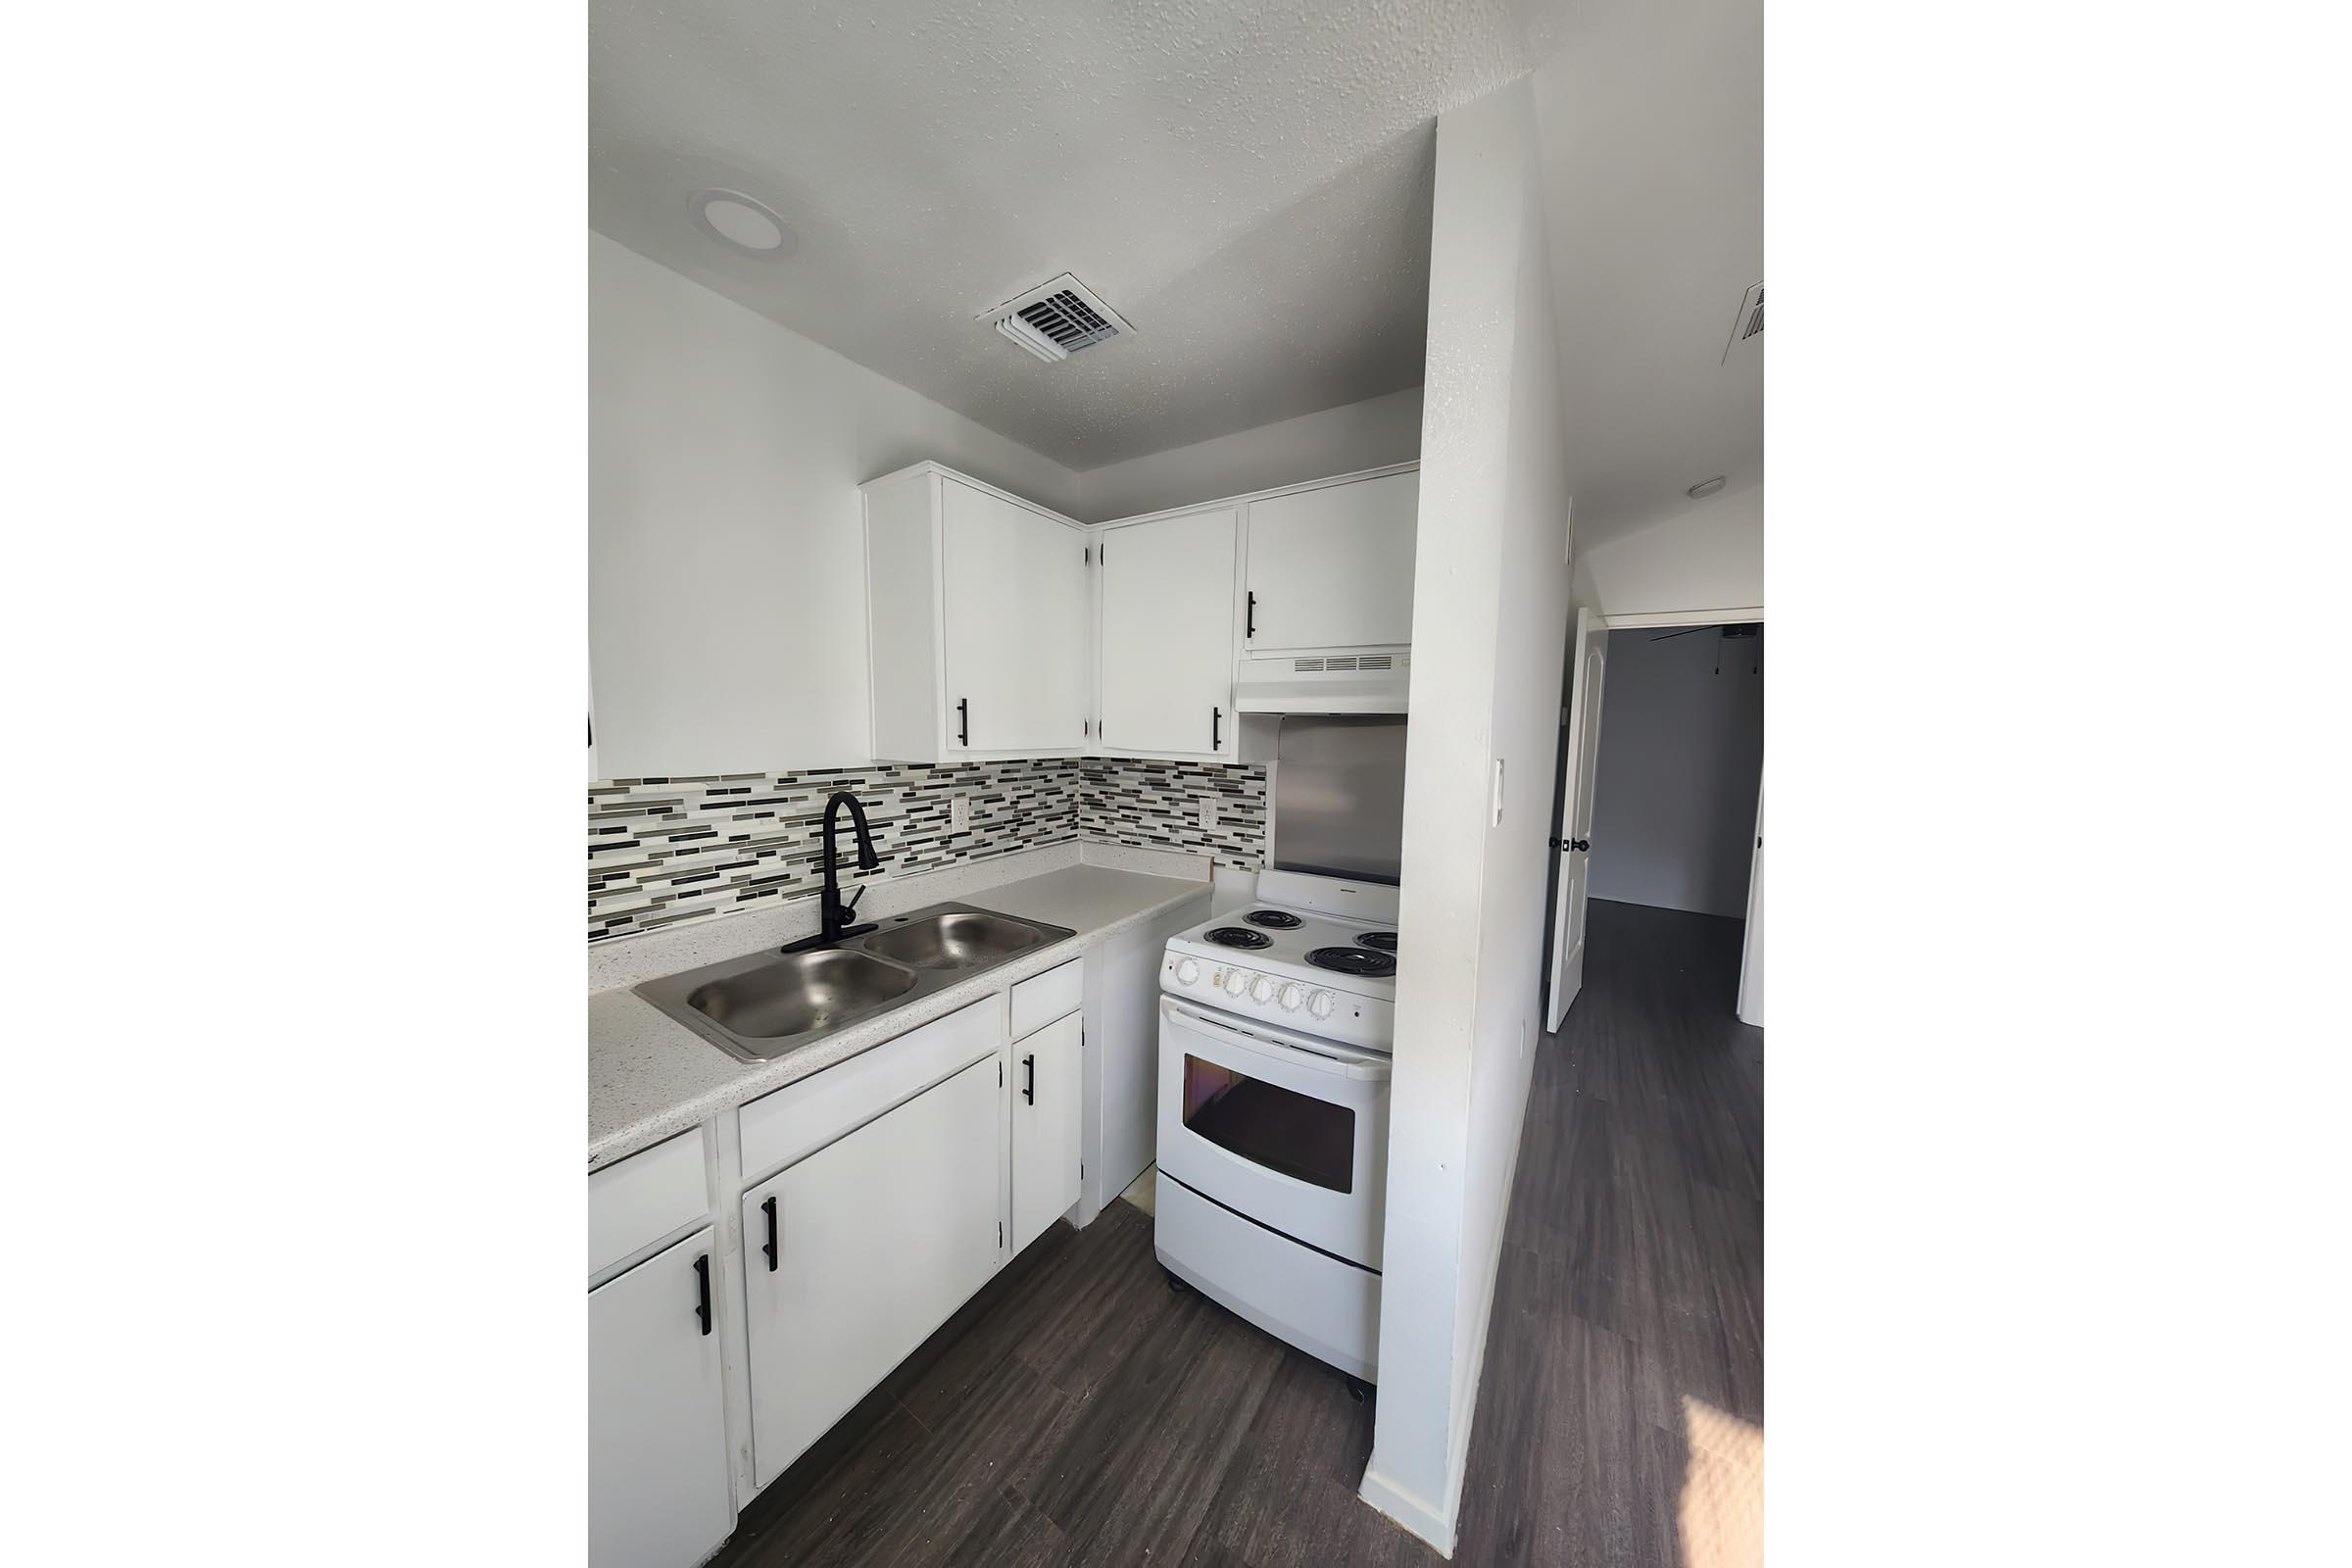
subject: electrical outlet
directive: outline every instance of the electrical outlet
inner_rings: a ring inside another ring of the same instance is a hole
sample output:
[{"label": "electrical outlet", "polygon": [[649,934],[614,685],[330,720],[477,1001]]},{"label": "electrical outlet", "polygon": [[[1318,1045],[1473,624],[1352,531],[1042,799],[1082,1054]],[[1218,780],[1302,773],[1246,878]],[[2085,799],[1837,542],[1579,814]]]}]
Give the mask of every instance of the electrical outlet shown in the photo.
[{"label": "electrical outlet", "polygon": [[969,831],[970,825],[970,806],[968,796],[958,795],[952,798],[951,805],[951,832],[961,833]]},{"label": "electrical outlet", "polygon": [[1199,826],[1201,831],[1210,833],[1216,832],[1218,825],[1217,802],[1214,796],[1202,796],[1198,798],[1198,816]]}]

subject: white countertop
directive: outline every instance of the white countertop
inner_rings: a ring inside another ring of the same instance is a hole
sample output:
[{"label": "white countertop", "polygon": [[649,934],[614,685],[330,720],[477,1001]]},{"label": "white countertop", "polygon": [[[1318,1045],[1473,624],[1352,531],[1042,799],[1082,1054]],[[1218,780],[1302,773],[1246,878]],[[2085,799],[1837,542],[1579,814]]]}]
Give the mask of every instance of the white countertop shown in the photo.
[{"label": "white countertop", "polygon": [[[1117,934],[1211,891],[1208,882],[1079,862],[989,886],[963,886],[945,897],[1072,929],[1075,935],[848,1028],[771,1062],[744,1063],[669,1018],[622,985],[589,994],[589,1169],[596,1169],[699,1124],[736,1105],[834,1065],[993,992],[1067,960]],[[764,945],[749,931],[738,955]],[[703,927],[710,941],[722,940],[721,922]],[[716,954],[676,966],[680,969],[732,955]]]}]

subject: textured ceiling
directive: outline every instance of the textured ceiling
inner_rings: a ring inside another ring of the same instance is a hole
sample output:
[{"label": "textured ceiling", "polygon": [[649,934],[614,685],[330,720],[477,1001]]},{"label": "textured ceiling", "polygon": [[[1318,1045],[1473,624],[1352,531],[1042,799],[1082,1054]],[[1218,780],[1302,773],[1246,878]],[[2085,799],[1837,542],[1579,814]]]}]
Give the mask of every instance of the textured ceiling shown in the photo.
[{"label": "textured ceiling", "polygon": [[[1269,6],[1258,0],[1038,0],[1018,6],[992,0],[592,0],[590,222],[612,238],[1065,465],[1083,469],[1420,383],[1436,114],[1526,73],[1561,37],[1564,7],[1547,0],[1359,0]],[[1137,334],[1047,366],[974,318],[985,309],[1067,270],[1128,318]],[[743,257],[694,227],[689,200],[709,186],[738,187],[773,205],[796,228],[799,250],[780,262]]]},{"label": "textured ceiling", "polygon": [[1725,354],[1744,289],[1763,278],[1763,112],[1762,7],[1756,0],[1681,0],[1665,7],[1637,0],[1586,0],[1553,58],[1532,78],[1559,324],[1575,531],[1581,545],[1617,537],[1692,507],[1687,487],[1720,473],[1733,494],[1760,480],[1763,472],[1764,338]]}]

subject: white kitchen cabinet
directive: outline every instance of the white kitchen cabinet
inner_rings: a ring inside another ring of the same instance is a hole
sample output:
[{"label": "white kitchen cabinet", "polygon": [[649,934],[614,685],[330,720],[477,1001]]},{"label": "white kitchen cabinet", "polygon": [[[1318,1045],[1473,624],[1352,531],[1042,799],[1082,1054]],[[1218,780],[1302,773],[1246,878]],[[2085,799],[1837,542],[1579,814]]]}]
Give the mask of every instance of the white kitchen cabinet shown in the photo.
[{"label": "white kitchen cabinet", "polygon": [[1232,760],[1237,749],[1233,692],[1239,508],[1224,506],[1111,526],[1101,532],[1101,747],[1113,754],[1172,755]]},{"label": "white kitchen cabinet", "polygon": [[1083,1014],[1073,1011],[1014,1043],[1011,1053],[1011,1251],[1018,1253],[1078,1201],[1080,1188],[1080,1166]]},{"label": "white kitchen cabinet", "polygon": [[707,1227],[589,1292],[590,1563],[597,1568],[693,1568],[722,1542],[734,1527],[718,1340],[714,1328],[720,1278],[713,1231]]},{"label": "white kitchen cabinet", "polygon": [[874,754],[877,760],[927,762],[976,758],[1078,754],[1086,745],[1093,710],[1091,537],[1078,523],[927,463],[862,486],[866,539],[866,584]]},{"label": "white kitchen cabinet", "polygon": [[1404,470],[1338,480],[1250,500],[1246,509],[1244,644],[1250,655],[1407,645],[1411,637],[1418,483],[1418,466]]},{"label": "white kitchen cabinet", "polygon": [[763,1488],[987,1282],[1005,1254],[1003,1199],[1004,1062],[992,1054],[744,1193],[742,1203],[755,1484]]}]

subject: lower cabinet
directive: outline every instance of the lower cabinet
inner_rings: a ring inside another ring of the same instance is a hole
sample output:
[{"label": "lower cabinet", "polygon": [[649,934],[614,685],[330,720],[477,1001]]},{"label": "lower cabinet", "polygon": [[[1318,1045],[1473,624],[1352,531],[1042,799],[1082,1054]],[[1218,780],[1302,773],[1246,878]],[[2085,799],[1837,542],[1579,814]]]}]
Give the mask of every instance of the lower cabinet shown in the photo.
[{"label": "lower cabinet", "polygon": [[706,1228],[589,1292],[590,1563],[596,1568],[690,1568],[711,1553],[734,1527],[715,1308],[720,1282],[712,1229]]},{"label": "lower cabinet", "polygon": [[743,1194],[743,1248],[756,1486],[763,1488],[987,1282],[1005,1254],[1001,1191],[1004,1150],[1004,1058],[992,1054]]},{"label": "lower cabinet", "polygon": [[1037,1030],[1012,1046],[1011,1138],[1012,1142],[1011,1250],[1018,1253],[1074,1204],[1080,1196],[1081,1108],[1083,1016],[1075,1011]]}]

